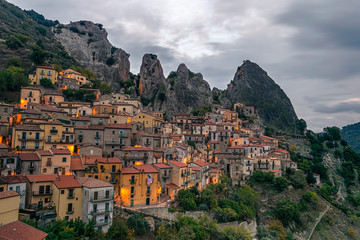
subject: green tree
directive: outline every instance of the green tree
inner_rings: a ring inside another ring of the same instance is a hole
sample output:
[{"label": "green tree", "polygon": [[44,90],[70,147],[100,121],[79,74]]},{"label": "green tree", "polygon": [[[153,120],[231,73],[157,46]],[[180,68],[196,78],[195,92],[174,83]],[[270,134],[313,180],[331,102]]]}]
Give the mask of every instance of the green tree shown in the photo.
[{"label": "green tree", "polygon": [[295,202],[289,198],[284,198],[286,199],[279,200],[276,204],[274,211],[274,216],[282,222],[285,227],[289,226],[289,224],[293,222],[300,223],[300,217],[299,204]]},{"label": "green tree", "polygon": [[275,219],[275,220],[270,221],[268,225],[268,230],[271,234],[271,232],[275,232],[278,240],[286,240],[287,235],[284,229],[284,227],[281,221]]},{"label": "green tree", "polygon": [[48,52],[44,50],[40,47],[38,45],[34,45],[32,48],[32,52],[33,51],[30,55],[30,59],[37,65],[43,64],[46,59],[46,58],[50,56],[49,52]]},{"label": "green tree", "polygon": [[251,234],[244,226],[238,227],[228,226],[224,228],[222,232],[223,234],[223,239],[228,240],[250,240],[252,239]]},{"label": "green tree", "polygon": [[40,78],[40,85],[46,88],[56,89],[55,88],[55,86],[50,79],[46,78],[42,78],[41,80]]},{"label": "green tree", "polygon": [[104,81],[103,80],[100,84],[99,88],[102,94],[110,94],[112,93],[112,89],[110,85],[108,85],[108,83]]},{"label": "green tree", "polygon": [[122,221],[117,219],[114,219],[114,220],[108,231],[106,235],[106,239],[111,240],[123,239],[126,240],[133,240],[132,232],[129,229],[125,222]]},{"label": "green tree", "polygon": [[298,130],[299,130],[301,134],[304,134],[305,128],[306,130],[307,125],[306,121],[304,119],[300,119],[296,121],[296,126]]},{"label": "green tree", "polygon": [[215,209],[214,210],[214,217],[217,221],[222,223],[223,222],[227,222],[234,221],[238,219],[238,215],[237,214],[233,209],[229,208],[217,208]]},{"label": "green tree", "polygon": [[276,179],[275,177],[274,184],[275,188],[280,191],[282,191],[286,189],[289,183],[287,179],[284,177],[277,177]]},{"label": "green tree", "polygon": [[177,194],[175,198],[176,201],[179,202],[179,206],[182,207],[183,210],[195,210],[197,206],[196,207],[196,203],[194,199],[194,195],[188,190],[180,189]]},{"label": "green tree", "polygon": [[291,185],[298,189],[303,188],[305,187],[307,182],[306,181],[306,177],[302,170],[298,170],[290,177]]},{"label": "green tree", "polygon": [[145,218],[142,215],[138,214],[134,214],[127,220],[127,224],[129,228],[134,230],[135,235],[139,235],[137,236],[143,235],[149,232],[150,230],[149,224]]}]

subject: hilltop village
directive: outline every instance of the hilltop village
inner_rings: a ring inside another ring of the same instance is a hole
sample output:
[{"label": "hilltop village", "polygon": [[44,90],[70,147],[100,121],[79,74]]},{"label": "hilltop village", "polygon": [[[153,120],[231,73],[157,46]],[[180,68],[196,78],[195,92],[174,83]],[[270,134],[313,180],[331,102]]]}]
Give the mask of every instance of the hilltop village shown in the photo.
[{"label": "hilltop village", "polygon": [[[149,205],[153,206],[173,200],[179,190],[195,187],[200,191],[210,184],[217,183],[222,173],[232,178],[232,183],[243,185],[255,170],[273,173],[275,177],[282,176],[287,169],[297,169],[297,164],[291,161],[289,152],[279,148],[278,139],[263,135],[266,129],[259,123],[256,108],[239,103],[234,104],[233,109],[226,109],[218,104],[209,105],[206,111],[196,111],[191,114],[181,113],[168,116],[164,113],[151,111],[137,98],[132,98],[126,93],[101,94],[100,90],[89,87],[92,83],[83,75],[71,69],[58,72],[52,67],[38,66],[34,74],[29,75],[31,86],[21,88],[19,104],[0,104],[0,133],[1,137],[0,152],[0,214],[1,224],[6,224],[17,220],[19,215],[23,217],[30,216],[39,220],[44,224],[52,218],[79,219],[86,222],[94,219],[96,229],[106,232],[112,223],[114,206],[133,208]],[[71,91],[75,94],[81,91],[87,101],[70,101],[63,94],[65,90]],[[50,88],[44,86],[43,78],[56,87]]]}]

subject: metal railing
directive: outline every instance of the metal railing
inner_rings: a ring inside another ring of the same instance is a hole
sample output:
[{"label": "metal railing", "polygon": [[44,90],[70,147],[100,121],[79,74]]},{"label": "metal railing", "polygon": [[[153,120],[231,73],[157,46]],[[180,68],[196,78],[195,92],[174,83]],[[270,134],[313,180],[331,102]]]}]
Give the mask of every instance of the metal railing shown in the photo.
[{"label": "metal railing", "polygon": [[52,134],[57,134],[58,132],[59,131],[55,129],[51,129],[50,132]]},{"label": "metal railing", "polygon": [[113,200],[114,196],[115,195],[107,195],[103,196],[96,196],[98,197],[91,196],[90,199],[91,202],[104,201]]},{"label": "metal railing", "polygon": [[33,191],[32,194],[34,196],[39,196],[48,195],[52,195],[52,191]]},{"label": "metal railing", "polygon": [[94,215],[98,214],[102,214],[111,212],[114,210],[111,208],[106,208],[108,209],[104,208],[106,209],[92,209],[90,214]]},{"label": "metal railing", "polygon": [[98,226],[107,225],[112,223],[112,219],[110,218],[108,219],[104,219],[97,221],[96,222],[96,226]]}]

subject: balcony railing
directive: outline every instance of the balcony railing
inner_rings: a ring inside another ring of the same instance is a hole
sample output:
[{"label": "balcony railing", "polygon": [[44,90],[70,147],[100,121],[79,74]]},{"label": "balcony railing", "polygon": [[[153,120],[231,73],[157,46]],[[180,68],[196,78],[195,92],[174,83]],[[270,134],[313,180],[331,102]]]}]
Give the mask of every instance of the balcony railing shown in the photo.
[{"label": "balcony railing", "polygon": [[107,225],[112,223],[112,219],[110,218],[108,219],[104,219],[97,221],[96,222],[96,226],[100,226]]},{"label": "balcony railing", "polygon": [[28,137],[18,136],[18,140],[23,141],[40,141],[41,140],[40,137]]},{"label": "balcony railing", "polygon": [[182,173],[181,176],[184,177],[191,175],[190,174],[190,172],[184,172],[186,173]]},{"label": "balcony railing", "polygon": [[120,132],[119,137],[127,137],[129,135],[126,133],[121,133]]},{"label": "balcony railing", "polygon": [[29,165],[28,168],[28,170],[35,170],[36,169],[36,165]]},{"label": "balcony railing", "polygon": [[110,212],[112,212],[112,208],[107,208],[109,209],[104,208],[106,209],[92,209],[91,212],[92,215],[102,214]]},{"label": "balcony railing", "polygon": [[74,209],[70,210],[72,211],[67,211],[66,214],[73,214],[74,213]]},{"label": "balcony railing", "polygon": [[59,131],[55,129],[51,129],[50,132],[52,134],[57,134],[58,132]]},{"label": "balcony railing", "polygon": [[95,198],[94,196],[91,196],[90,199],[91,202],[104,201],[113,200],[114,196],[115,195],[106,195],[104,196],[99,196]]},{"label": "balcony railing", "polygon": [[105,145],[110,145],[121,146],[125,145],[125,143],[121,143],[113,141],[105,141]]},{"label": "balcony railing", "polygon": [[124,159],[127,160],[146,160],[150,157],[147,155],[143,155],[141,156],[125,156]]},{"label": "balcony railing", "polygon": [[52,195],[52,191],[33,191],[32,194],[34,196],[39,196],[48,195]]},{"label": "balcony railing", "polygon": [[147,191],[146,194],[148,196],[152,195],[151,194],[151,191]]},{"label": "balcony railing", "polygon": [[95,135],[95,139],[100,139],[101,137],[100,133],[99,135]]},{"label": "balcony railing", "polygon": [[68,198],[69,199],[73,199],[75,196],[74,192],[72,195],[68,195],[67,199]]},{"label": "balcony railing", "polygon": [[136,184],[136,180],[134,180],[130,179],[129,182],[130,180],[130,184]]}]

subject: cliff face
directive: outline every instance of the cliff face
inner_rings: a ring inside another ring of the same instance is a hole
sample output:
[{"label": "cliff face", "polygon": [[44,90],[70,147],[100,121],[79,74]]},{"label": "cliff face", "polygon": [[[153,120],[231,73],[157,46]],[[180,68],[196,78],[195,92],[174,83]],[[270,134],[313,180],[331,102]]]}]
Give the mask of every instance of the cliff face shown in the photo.
[{"label": "cliff face", "polygon": [[280,130],[291,131],[294,127],[295,122],[297,118],[296,114],[290,100],[281,88],[269,77],[265,71],[256,64],[247,60],[238,68],[233,79],[228,86],[226,93],[224,103],[227,103],[226,98],[232,104],[239,102],[245,103],[247,105],[254,106],[258,111],[261,118],[266,126],[272,127]]},{"label": "cliff face", "polygon": [[140,73],[140,88],[141,96],[149,99],[152,102],[148,105],[149,110],[162,111],[166,112],[167,114],[180,113],[187,113],[204,106],[212,104],[212,93],[209,84],[205,81],[200,73],[195,74],[188,69],[185,64],[180,64],[176,72],[172,72],[167,79],[164,77],[162,68],[160,62],[155,55],[145,54],[142,63]]},{"label": "cliff face", "polygon": [[95,24],[89,21],[80,21],[78,22],[74,22],[67,25],[55,32],[55,37],[65,48],[67,52],[81,64],[81,65],[90,69],[94,72],[98,74],[99,79],[106,81],[111,84],[114,89],[118,90],[120,81],[128,80],[129,76],[130,66],[129,57],[130,55],[123,50],[115,47],[108,41],[106,31],[101,24]]}]

